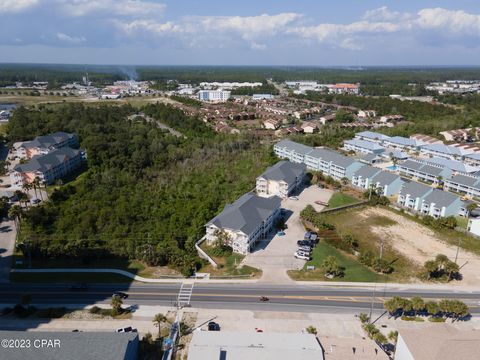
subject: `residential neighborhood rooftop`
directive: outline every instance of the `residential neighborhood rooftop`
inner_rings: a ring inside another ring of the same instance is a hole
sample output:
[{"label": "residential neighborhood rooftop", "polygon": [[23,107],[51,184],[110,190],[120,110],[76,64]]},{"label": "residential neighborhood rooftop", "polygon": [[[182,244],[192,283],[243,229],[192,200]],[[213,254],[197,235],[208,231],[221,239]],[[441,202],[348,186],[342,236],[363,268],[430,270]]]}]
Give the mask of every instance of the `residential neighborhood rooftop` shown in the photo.
[{"label": "residential neighborhood rooftop", "polygon": [[77,156],[79,152],[79,150],[74,149],[66,147],[57,149],[47,154],[43,155],[36,155],[29,161],[25,164],[20,164],[15,166],[14,170],[20,172],[31,172],[40,171],[44,172],[64,162],[67,157],[71,158]]},{"label": "residential neighborhood rooftop", "polygon": [[34,148],[38,147],[43,148],[48,148],[72,138],[76,135],[60,131],[48,135],[36,137],[34,140],[25,142],[20,146],[27,148]]},{"label": "residential neighborhood rooftop", "polygon": [[252,193],[246,193],[233,203],[226,205],[222,212],[205,225],[209,225],[213,224],[219,228],[236,230],[241,231],[246,234],[249,234],[258,227],[259,223],[265,220],[270,216],[272,211],[280,206],[281,202],[281,198],[277,196],[266,198],[258,196]]},{"label": "residential neighborhood rooftop", "polygon": [[426,185],[416,182],[412,181],[410,182],[406,182],[402,187],[399,193],[403,195],[410,195],[411,198],[423,197],[427,194],[432,191],[432,188]]},{"label": "residential neighborhood rooftop", "polygon": [[446,207],[448,206],[459,199],[459,197],[449,192],[444,191],[437,189],[433,189],[433,191],[425,197],[425,202],[430,203],[435,203],[436,206],[441,207]]},{"label": "residential neighborhood rooftop", "polygon": [[274,165],[270,167],[261,175],[259,177],[269,180],[284,181],[288,183],[295,182],[296,178],[306,171],[306,165],[304,164],[293,163],[289,161],[279,161]]}]

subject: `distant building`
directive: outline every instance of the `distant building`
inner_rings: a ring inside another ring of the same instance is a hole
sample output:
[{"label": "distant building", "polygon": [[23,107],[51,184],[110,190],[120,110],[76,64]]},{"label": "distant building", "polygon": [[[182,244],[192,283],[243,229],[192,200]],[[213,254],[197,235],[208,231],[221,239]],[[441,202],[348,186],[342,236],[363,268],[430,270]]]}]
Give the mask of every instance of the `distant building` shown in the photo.
[{"label": "distant building", "polygon": [[301,127],[305,133],[313,133],[317,131],[318,130],[318,126],[315,123],[311,122],[303,122],[301,126]]},{"label": "distant building", "polygon": [[296,189],[302,184],[305,176],[306,165],[302,164],[294,163],[287,161],[279,161],[278,163],[270,167],[261,175],[256,180],[256,191],[259,196],[267,197],[274,196],[278,196],[282,198],[286,198]]},{"label": "distant building", "polygon": [[264,121],[263,124],[265,128],[265,129],[276,130],[279,126],[280,124],[278,120],[270,119],[268,119]]},{"label": "distant building", "polygon": [[59,360],[83,360],[90,359],[113,360],[134,360],[138,359],[139,340],[138,333],[97,332],[93,331],[77,332],[41,331],[0,331],[0,338],[5,339],[14,339],[21,344],[31,344],[20,349],[16,347],[2,347],[0,358],[11,360],[36,360],[40,359]]},{"label": "distant building", "polygon": [[434,164],[426,164],[420,161],[412,160],[408,160],[404,162],[397,164],[397,169],[399,173],[405,176],[411,177],[411,178],[429,183],[433,183],[437,184],[443,179],[450,178],[452,174],[452,170],[443,166]]},{"label": "distant building", "polygon": [[359,94],[359,92],[360,84],[340,83],[332,85],[330,87],[329,85],[328,89],[330,93],[339,94]]},{"label": "distant building", "polygon": [[20,143],[17,146],[17,156],[21,158],[25,158],[29,159],[36,155],[47,154],[52,151],[64,147],[74,147],[78,146],[78,140],[75,134],[72,134],[64,132],[56,132],[51,134],[37,137],[33,140]]},{"label": "distant building", "polygon": [[386,140],[390,139],[390,137],[386,135],[383,134],[370,131],[364,131],[355,134],[355,138],[361,140],[363,140],[373,142],[381,145]]},{"label": "distant building", "polygon": [[281,197],[275,196],[266,198],[255,195],[251,193],[247,193],[231,204],[226,205],[222,212],[206,224],[206,239],[208,244],[213,244],[217,239],[217,231],[224,231],[230,238],[230,245],[234,251],[243,254],[249,253],[255,246],[258,240],[265,238],[274,226],[280,214]]},{"label": "distant building", "polygon": [[336,114],[327,114],[329,115],[325,115],[321,117],[320,116],[320,121],[322,125],[324,125],[330,122],[333,122],[336,118]]},{"label": "distant building", "polygon": [[323,350],[315,335],[311,334],[293,333],[251,332],[247,332],[241,333],[237,332],[217,331],[195,331],[189,346],[188,360],[204,360],[208,359],[217,360],[289,360],[297,359],[310,360],[324,360]]},{"label": "distant building", "polygon": [[320,171],[325,175],[330,176],[338,180],[345,178],[351,180],[355,172],[362,167],[366,165],[350,157],[345,156],[335,151],[327,149],[314,149],[305,155],[305,163],[310,170]]},{"label": "distant building", "polygon": [[443,324],[437,324],[427,328],[417,329],[402,329],[399,331],[394,360],[449,360],[456,359],[460,360],[467,359],[478,359],[480,352],[480,331],[476,330],[460,330],[449,325]]},{"label": "distant building", "polygon": [[387,115],[381,116],[379,121],[382,123],[397,122],[405,120],[403,119],[405,118],[401,115],[397,115],[399,114],[395,115]]},{"label": "distant building", "polygon": [[467,228],[467,232],[468,231],[473,234],[480,237],[480,218],[470,218],[468,222]]},{"label": "distant building", "polygon": [[198,98],[200,101],[209,102],[223,102],[227,101],[230,97],[232,92],[228,91],[218,90],[200,90],[198,93]]},{"label": "distant building", "polygon": [[368,118],[372,118],[376,117],[376,111],[374,110],[359,110],[357,114],[358,117],[361,118],[365,119]]},{"label": "distant building", "polygon": [[295,163],[304,163],[306,154],[313,150],[313,148],[302,144],[300,144],[286,139],[281,141],[274,145],[274,151],[276,155],[283,159],[288,159]]},{"label": "distant building", "polygon": [[81,165],[82,155],[80,151],[68,147],[64,147],[52,151],[45,155],[35,155],[30,161],[25,164],[16,165],[10,175],[12,186],[17,187],[21,187],[27,183],[31,183],[38,177],[40,181],[49,184],[64,176]]},{"label": "distant building", "polygon": [[253,94],[252,97],[253,100],[272,100],[276,97],[274,95],[270,94]]},{"label": "distant building", "polygon": [[442,141],[433,137],[427,135],[421,134],[415,134],[410,136],[410,139],[416,140],[418,144],[418,145],[437,144],[442,144]]}]

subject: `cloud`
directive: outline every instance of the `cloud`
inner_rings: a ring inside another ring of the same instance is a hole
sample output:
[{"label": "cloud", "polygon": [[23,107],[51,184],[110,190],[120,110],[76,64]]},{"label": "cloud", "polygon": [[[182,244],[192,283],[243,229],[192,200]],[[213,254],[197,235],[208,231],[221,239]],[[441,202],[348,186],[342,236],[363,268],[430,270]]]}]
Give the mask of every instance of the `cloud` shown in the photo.
[{"label": "cloud", "polygon": [[39,3],[39,0],[0,0],[0,13],[16,13],[24,11],[35,6]]},{"label": "cloud", "polygon": [[96,15],[100,13],[106,13],[112,16],[139,17],[155,16],[162,15],[167,7],[163,4],[149,1],[135,0],[54,0],[59,6],[61,11],[67,15],[77,17],[87,16],[92,14]]},{"label": "cloud", "polygon": [[424,9],[418,12],[418,18],[415,23],[422,29],[442,30],[450,32],[454,34],[464,34],[480,36],[480,15],[470,14],[462,10],[449,10],[441,8],[434,8],[430,9]]},{"label": "cloud", "polygon": [[78,44],[86,42],[86,38],[82,36],[80,37],[78,37],[70,36],[64,33],[58,32],[56,35],[58,39],[64,42],[71,44]]},{"label": "cloud", "polygon": [[262,50],[266,48],[266,44],[255,41],[261,39],[270,38],[287,30],[288,25],[303,16],[295,13],[280,13],[282,14],[272,15],[264,14],[256,16],[241,17],[239,16],[188,16],[184,17],[178,21],[160,22],[151,19],[145,20],[121,21],[117,20],[113,21],[117,28],[126,34],[133,37],[141,35],[150,35],[156,37],[161,37],[175,35],[183,37],[183,40],[191,46],[212,46],[212,39],[216,39],[218,47],[222,47],[231,40],[232,35],[239,36],[242,40],[247,42],[251,49]]},{"label": "cloud", "polygon": [[388,7],[384,6],[379,8],[371,10],[366,11],[363,17],[364,20],[369,20],[378,22],[379,21],[397,21],[402,20],[402,21],[410,19],[413,16],[409,13],[404,13],[393,11],[391,11]]}]

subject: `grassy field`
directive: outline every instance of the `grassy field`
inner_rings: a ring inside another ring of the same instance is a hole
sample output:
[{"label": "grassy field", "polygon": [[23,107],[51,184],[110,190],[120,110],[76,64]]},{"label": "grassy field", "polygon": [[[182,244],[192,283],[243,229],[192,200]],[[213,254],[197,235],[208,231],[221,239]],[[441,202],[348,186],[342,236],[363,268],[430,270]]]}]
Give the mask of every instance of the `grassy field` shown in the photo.
[{"label": "grassy field", "polygon": [[10,282],[27,283],[130,283],[134,280],[117,274],[99,273],[14,273],[16,272],[10,274]]},{"label": "grassy field", "polygon": [[388,276],[389,280],[402,282],[407,281],[417,276],[420,270],[417,264],[411,260],[406,256],[393,248],[392,244],[372,229],[391,226],[397,223],[390,218],[385,216],[368,214],[368,216],[363,214],[370,208],[368,207],[344,210],[333,214],[325,214],[323,217],[327,223],[335,225],[335,231],[325,231],[324,235],[321,232],[320,236],[328,237],[335,241],[339,241],[345,235],[352,235],[358,242],[360,252],[370,251],[375,256],[379,256],[381,247],[383,241],[383,259],[387,260],[394,269],[393,273]]},{"label": "grassy field", "polygon": [[[315,280],[334,281],[357,282],[364,282],[387,281],[388,277],[377,274],[361,264],[354,258],[346,255],[334,248],[323,242],[321,240],[312,253],[312,260],[308,261],[303,270],[293,270],[289,271],[289,276],[295,280]],[[344,276],[331,279],[326,278],[320,268],[321,264],[328,256],[334,256],[337,260],[339,265],[344,268]],[[315,270],[306,270],[308,266],[315,266]]]},{"label": "grassy field", "polygon": [[336,192],[330,199],[328,203],[328,207],[329,209],[357,203],[361,201],[351,196],[341,192]]},{"label": "grassy field", "polygon": [[241,263],[245,256],[240,254],[234,253],[224,257],[215,256],[211,253],[211,249],[203,243],[200,247],[217,263],[218,267],[214,268],[209,264],[204,266],[199,272],[206,272],[211,274],[211,276],[241,276],[260,277],[262,273],[261,270],[247,265],[237,266]]}]

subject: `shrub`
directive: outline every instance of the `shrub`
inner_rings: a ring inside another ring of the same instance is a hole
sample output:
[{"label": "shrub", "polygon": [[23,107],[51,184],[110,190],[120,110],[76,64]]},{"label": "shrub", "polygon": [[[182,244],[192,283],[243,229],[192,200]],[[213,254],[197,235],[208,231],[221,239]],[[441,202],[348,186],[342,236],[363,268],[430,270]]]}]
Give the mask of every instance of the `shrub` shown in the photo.
[{"label": "shrub", "polygon": [[313,326],[311,325],[306,328],[307,333],[317,335],[317,329]]},{"label": "shrub", "polygon": [[89,309],[89,312],[92,314],[98,314],[100,313],[102,309],[101,308],[97,306],[93,306],[93,307]]},{"label": "shrub", "polygon": [[373,264],[374,260],[374,256],[372,252],[367,250],[368,251],[362,252],[359,256],[359,261],[364,265],[371,267]]},{"label": "shrub", "polygon": [[444,323],[446,320],[446,318],[440,317],[429,317],[428,320],[429,322],[440,323]]}]

